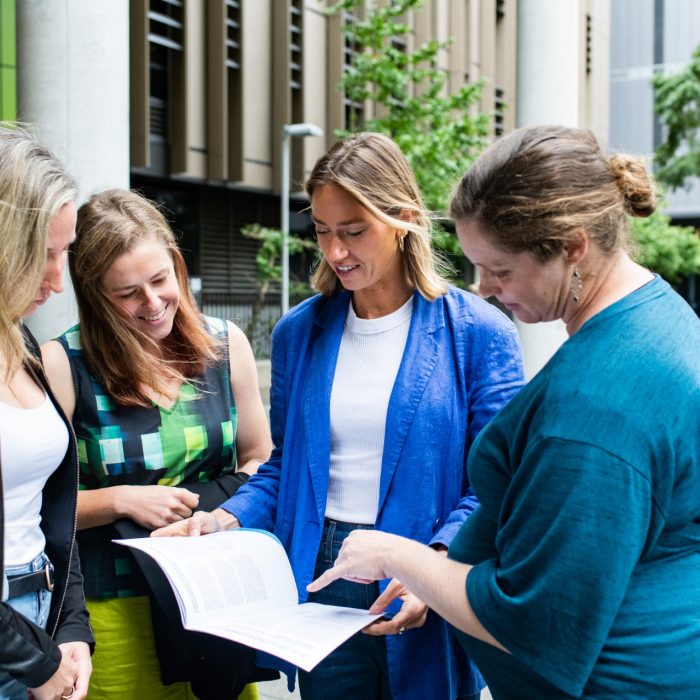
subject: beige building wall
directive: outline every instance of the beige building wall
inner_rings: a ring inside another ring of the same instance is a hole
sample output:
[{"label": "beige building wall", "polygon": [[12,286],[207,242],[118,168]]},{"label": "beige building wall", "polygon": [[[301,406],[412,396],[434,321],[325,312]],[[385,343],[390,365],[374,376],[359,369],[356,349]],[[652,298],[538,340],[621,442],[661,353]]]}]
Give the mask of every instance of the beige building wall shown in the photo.
[{"label": "beige building wall", "polygon": [[[349,107],[343,95],[335,89],[353,52],[343,37],[343,24],[353,20],[346,14],[326,15],[327,0],[187,0],[164,17],[162,0],[131,0],[131,165],[148,173],[160,157],[159,174],[193,181],[230,183],[233,187],[279,192],[280,143],[282,125],[307,121],[323,128],[325,138],[291,139],[292,192],[297,191],[316,160],[334,139],[336,130],[347,128]],[[405,18],[415,33],[406,39],[409,49],[432,39],[455,40],[449,51],[442,51],[439,64],[449,72],[449,89],[456,90],[466,81],[485,80],[480,110],[494,114],[494,133],[501,133],[515,126],[516,84],[517,0],[429,0],[422,11],[413,11]],[[166,53],[169,73],[167,105],[154,108],[151,62],[155,21],[160,51]],[[157,156],[152,133],[162,128],[167,145],[167,157]],[[356,112],[370,118],[376,108],[372,104],[354,105]]]},{"label": "beige building wall", "polygon": [[256,0],[242,3],[243,73],[242,109],[243,113],[243,137],[241,143],[243,152],[244,170],[242,178],[243,183],[251,187],[263,189],[272,189],[273,92],[270,78],[272,74],[272,17],[274,0]]},{"label": "beige building wall", "polygon": [[[122,0],[77,0],[49,3],[42,0],[23,0],[17,3],[17,63],[18,117],[34,125],[43,140],[51,145],[80,185],[79,204],[95,192],[109,188],[129,186],[129,23],[128,8]],[[31,316],[28,324],[41,343],[55,337],[77,322],[77,309],[68,271],[64,271],[65,292],[53,296]]]},{"label": "beige building wall", "polygon": [[581,123],[592,129],[599,139],[607,145],[609,141],[610,87],[610,42],[611,8],[608,0],[583,0],[582,11],[585,15],[586,39],[586,69],[582,78],[583,94],[581,101],[582,106]]}]

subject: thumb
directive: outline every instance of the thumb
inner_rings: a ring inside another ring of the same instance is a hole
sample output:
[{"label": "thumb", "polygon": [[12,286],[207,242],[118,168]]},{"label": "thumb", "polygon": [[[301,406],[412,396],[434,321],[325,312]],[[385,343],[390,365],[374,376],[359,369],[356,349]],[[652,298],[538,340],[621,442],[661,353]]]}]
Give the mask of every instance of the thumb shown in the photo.
[{"label": "thumb", "polygon": [[202,521],[200,517],[199,518],[196,513],[187,521],[187,527],[189,536],[200,536],[202,533]]},{"label": "thumb", "polygon": [[381,613],[404,591],[404,587],[398,579],[392,579],[384,591],[375,601],[370,607],[369,612],[373,614],[377,614]]}]

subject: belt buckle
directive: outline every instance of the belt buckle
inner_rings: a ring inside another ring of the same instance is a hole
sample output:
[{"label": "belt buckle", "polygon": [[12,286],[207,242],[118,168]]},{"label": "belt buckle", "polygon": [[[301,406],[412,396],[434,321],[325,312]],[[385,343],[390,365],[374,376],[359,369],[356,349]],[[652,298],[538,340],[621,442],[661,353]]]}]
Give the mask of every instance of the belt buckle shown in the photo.
[{"label": "belt buckle", "polygon": [[53,568],[50,563],[46,563],[44,570],[45,578],[45,583],[47,591],[53,591],[54,587],[53,572]]}]

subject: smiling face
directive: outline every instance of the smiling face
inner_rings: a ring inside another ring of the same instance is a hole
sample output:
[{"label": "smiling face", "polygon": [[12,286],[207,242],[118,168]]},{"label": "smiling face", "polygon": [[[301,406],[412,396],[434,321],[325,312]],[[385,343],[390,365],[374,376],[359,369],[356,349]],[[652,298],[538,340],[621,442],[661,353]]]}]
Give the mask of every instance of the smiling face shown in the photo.
[{"label": "smiling face", "polygon": [[398,289],[408,288],[398,243],[399,236],[404,234],[374,216],[344,189],[333,183],[315,187],[311,202],[312,214],[319,246],[326,261],[334,271],[344,288],[361,295],[392,292]]},{"label": "smiling face", "polygon": [[41,284],[34,301],[25,312],[24,317],[29,316],[36,311],[37,307],[45,303],[52,293],[59,293],[63,291],[63,272],[65,268],[69,246],[74,241],[77,212],[74,203],[68,203],[63,206],[51,222],[47,238],[47,255]]},{"label": "smiling face", "polygon": [[133,321],[140,330],[157,342],[163,340],[171,333],[180,297],[180,292],[171,257],[165,245],[153,238],[145,238],[136,244],[131,250],[117,258],[107,270],[102,279],[102,286],[109,301],[121,315]]},{"label": "smiling face", "polygon": [[484,297],[494,296],[519,320],[525,323],[534,323],[562,318],[570,295],[571,266],[567,261],[564,252],[543,263],[529,252],[511,252],[495,247],[479,222],[472,219],[456,220],[456,231],[464,254],[480,271],[479,293]]}]

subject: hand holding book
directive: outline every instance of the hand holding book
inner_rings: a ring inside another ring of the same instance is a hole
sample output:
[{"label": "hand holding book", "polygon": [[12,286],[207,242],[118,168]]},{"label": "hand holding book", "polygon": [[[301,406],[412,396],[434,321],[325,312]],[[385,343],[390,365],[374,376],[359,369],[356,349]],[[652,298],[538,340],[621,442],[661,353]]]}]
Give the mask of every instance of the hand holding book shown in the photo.
[{"label": "hand holding book", "polygon": [[[175,593],[185,628],[227,638],[280,657],[305,670],[310,670],[345,640],[380,617],[365,610],[307,603],[299,604],[297,588],[287,556],[279,540],[271,534],[262,531],[237,528],[200,537],[156,537],[120,540],[115,542],[143,551],[154,559],[164,571]],[[196,518],[202,521],[202,533],[210,518]]]}]

